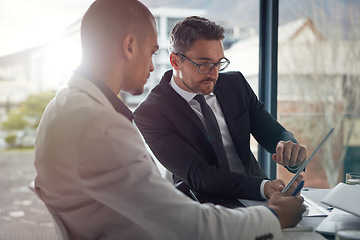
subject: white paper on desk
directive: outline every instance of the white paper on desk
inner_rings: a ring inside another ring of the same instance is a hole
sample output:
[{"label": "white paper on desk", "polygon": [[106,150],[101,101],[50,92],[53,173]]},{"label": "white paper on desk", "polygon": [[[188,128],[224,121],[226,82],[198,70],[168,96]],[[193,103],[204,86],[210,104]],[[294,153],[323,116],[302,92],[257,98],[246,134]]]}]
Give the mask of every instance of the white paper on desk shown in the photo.
[{"label": "white paper on desk", "polygon": [[328,216],[329,211],[322,207],[318,204],[307,197],[302,195],[302,196],[304,199],[304,205],[306,206],[306,210],[303,215],[303,217],[321,217]]},{"label": "white paper on desk", "polygon": [[[320,207],[320,206],[310,199],[304,196],[304,205],[306,206],[306,210],[303,214],[302,216],[304,217],[327,216],[328,214],[326,210]],[[257,206],[262,205],[267,206],[268,204],[268,200],[262,201],[251,200],[241,199],[237,199],[246,207]]]},{"label": "white paper on desk", "polygon": [[360,217],[360,209],[359,205],[360,201],[360,185],[348,185],[344,183],[340,183],[332,189],[321,201],[322,202],[329,205],[340,209],[347,212],[351,213]]},{"label": "white paper on desk", "polygon": [[360,229],[360,218],[350,213],[344,211],[337,208],[334,208],[324,220],[316,227],[315,231],[320,233],[322,234],[331,235],[335,235],[337,226],[337,223],[341,222],[341,223],[356,229]]},{"label": "white paper on desk", "polygon": [[312,232],[283,232],[283,237],[280,239],[285,240],[307,240],[311,239],[312,240],[327,240],[323,236],[315,232],[311,231]]}]

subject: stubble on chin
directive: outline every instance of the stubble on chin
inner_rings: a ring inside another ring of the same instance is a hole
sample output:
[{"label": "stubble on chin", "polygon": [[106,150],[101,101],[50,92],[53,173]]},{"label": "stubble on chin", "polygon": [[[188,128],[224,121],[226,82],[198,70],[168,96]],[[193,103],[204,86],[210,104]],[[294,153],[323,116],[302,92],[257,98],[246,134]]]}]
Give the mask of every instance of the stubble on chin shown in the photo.
[{"label": "stubble on chin", "polygon": [[216,80],[211,80],[212,84],[210,85],[200,86],[204,84],[200,84],[202,83],[207,82],[210,80],[208,79],[201,81],[198,86],[198,89],[201,94],[206,95],[211,93],[214,89],[216,82]]}]

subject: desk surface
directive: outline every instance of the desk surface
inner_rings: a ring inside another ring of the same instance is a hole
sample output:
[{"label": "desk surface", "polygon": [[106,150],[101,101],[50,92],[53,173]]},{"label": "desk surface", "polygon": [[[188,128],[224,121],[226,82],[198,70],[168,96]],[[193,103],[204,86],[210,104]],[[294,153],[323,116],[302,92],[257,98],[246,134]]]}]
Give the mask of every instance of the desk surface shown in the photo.
[{"label": "desk surface", "polygon": [[[222,198],[210,195],[202,194],[195,194],[200,199],[198,199],[201,203],[208,202],[224,206],[230,208],[244,207],[244,205],[239,201],[235,199],[230,199]],[[309,188],[305,188],[301,191],[301,195],[305,196],[305,197],[310,199],[325,209],[329,207],[321,202],[321,200],[331,189],[319,189]],[[313,216],[309,217],[303,217],[299,224],[303,227],[311,227],[314,229],[326,218],[323,216]],[[322,235],[327,239],[334,239],[334,236]],[[298,235],[303,234],[299,232]]]},{"label": "desk surface", "polygon": [[[209,195],[200,194],[196,196],[198,197],[200,202],[204,203],[205,202],[209,202],[227,207],[232,208],[240,207],[244,207],[244,205],[237,200],[233,199],[226,199],[217,197],[210,195]],[[329,208],[328,207],[328,206],[320,202],[323,197],[331,190],[329,189],[320,189],[308,188],[304,188],[301,193],[301,195],[305,196],[305,197],[310,199],[325,209]],[[311,217],[303,217],[303,218],[299,224],[303,227],[311,227],[314,229],[326,218],[323,216],[313,216]],[[322,235],[327,239],[334,239],[334,236],[332,236]],[[298,234],[304,234],[299,232]]]}]

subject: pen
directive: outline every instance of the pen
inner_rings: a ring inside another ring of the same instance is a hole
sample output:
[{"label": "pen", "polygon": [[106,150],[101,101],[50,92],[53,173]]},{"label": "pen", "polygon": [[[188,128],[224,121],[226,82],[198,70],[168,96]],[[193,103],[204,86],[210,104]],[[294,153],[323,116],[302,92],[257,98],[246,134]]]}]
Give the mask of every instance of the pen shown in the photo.
[{"label": "pen", "polygon": [[300,192],[304,185],[304,180],[302,180],[298,185],[294,191],[291,195],[291,196],[295,196]]}]

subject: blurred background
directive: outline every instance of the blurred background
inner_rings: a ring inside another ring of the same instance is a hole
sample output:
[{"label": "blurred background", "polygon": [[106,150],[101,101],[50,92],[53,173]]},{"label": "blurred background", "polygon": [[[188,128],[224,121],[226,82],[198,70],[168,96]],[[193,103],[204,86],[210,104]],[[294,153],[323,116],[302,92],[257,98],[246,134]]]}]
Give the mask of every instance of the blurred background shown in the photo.
[{"label": "blurred background", "polygon": [[[311,153],[330,128],[335,126],[335,133],[323,147],[308,166],[305,174],[306,186],[317,188],[331,188],[344,179],[344,172],[360,172],[360,0],[279,0],[278,63],[278,119]],[[27,189],[28,183],[35,177],[33,148],[37,127],[43,111],[48,103],[55,95],[57,91],[66,85],[73,71],[80,62],[81,54],[79,33],[81,18],[93,0],[1,0],[0,5],[0,137],[0,239],[52,239],[54,235],[52,223],[44,207]],[[249,0],[227,0],[223,1],[201,0],[142,0],[144,4],[149,7],[157,22],[160,49],[153,59],[155,68],[147,84],[143,95],[137,96],[121,93],[119,97],[133,110],[159,81],[163,73],[170,68],[168,48],[168,35],[176,22],[190,15],[204,16],[223,25],[226,30],[226,37],[224,41],[225,55],[231,62],[229,70],[241,71],[245,76],[257,94],[258,88],[259,52],[259,1]],[[280,166],[277,171],[277,177],[287,182],[292,176]],[[257,156],[257,143],[252,138],[252,150]]]}]

